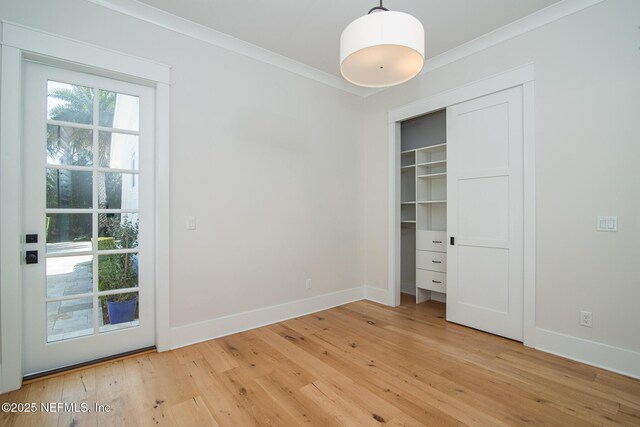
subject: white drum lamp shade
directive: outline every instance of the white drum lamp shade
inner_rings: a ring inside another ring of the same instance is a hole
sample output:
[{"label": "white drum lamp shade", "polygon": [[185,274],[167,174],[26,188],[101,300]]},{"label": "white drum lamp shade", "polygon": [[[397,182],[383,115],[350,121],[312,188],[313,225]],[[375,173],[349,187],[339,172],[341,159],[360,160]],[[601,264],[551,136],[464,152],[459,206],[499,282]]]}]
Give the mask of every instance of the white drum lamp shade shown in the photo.
[{"label": "white drum lamp shade", "polygon": [[424,28],[418,19],[406,13],[393,11],[380,11],[363,16],[350,23],[342,33],[340,43],[340,65],[341,73],[345,79],[359,86],[376,88],[392,86],[408,81],[420,72],[424,63]]}]

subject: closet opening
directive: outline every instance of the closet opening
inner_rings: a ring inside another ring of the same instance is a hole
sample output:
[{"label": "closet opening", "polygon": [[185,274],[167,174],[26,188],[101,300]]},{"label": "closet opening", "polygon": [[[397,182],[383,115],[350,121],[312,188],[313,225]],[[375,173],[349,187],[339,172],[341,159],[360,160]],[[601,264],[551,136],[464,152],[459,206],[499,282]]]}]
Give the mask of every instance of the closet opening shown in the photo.
[{"label": "closet opening", "polygon": [[447,144],[446,110],[443,109],[401,122],[400,131],[401,150],[400,159],[400,222],[401,238],[400,253],[401,305],[416,305],[430,300],[446,303],[447,199]]}]

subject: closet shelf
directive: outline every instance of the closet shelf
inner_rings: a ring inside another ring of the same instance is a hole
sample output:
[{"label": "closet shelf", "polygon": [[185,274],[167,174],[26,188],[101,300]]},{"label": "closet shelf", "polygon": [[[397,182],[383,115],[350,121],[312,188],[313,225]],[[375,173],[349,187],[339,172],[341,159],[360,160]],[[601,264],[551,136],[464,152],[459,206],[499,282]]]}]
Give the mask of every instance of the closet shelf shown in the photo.
[{"label": "closet shelf", "polygon": [[401,204],[406,205],[410,204],[414,204],[417,202],[413,201],[404,201],[406,202],[401,202]]},{"label": "closet shelf", "polygon": [[432,174],[418,175],[417,178],[431,178],[442,177],[448,175],[445,173],[434,173]]},{"label": "closet shelf", "polygon": [[401,166],[401,169],[409,169],[414,168],[416,167],[415,163],[414,165],[411,165]]},{"label": "closet shelf", "polygon": [[421,148],[416,150],[417,151],[422,152],[433,151],[437,151],[442,150],[446,148],[446,143],[440,143],[442,144],[438,144]]},{"label": "closet shelf", "polygon": [[417,166],[426,167],[433,167],[442,166],[446,165],[447,161],[445,160],[437,160],[439,161],[434,161],[430,162],[422,163],[417,164]]},{"label": "closet shelf", "polygon": [[401,223],[415,224],[417,222],[414,220],[401,220]]},{"label": "closet shelf", "polygon": [[430,200],[428,201],[417,201],[418,204],[431,204],[442,203],[446,203],[446,200]]}]

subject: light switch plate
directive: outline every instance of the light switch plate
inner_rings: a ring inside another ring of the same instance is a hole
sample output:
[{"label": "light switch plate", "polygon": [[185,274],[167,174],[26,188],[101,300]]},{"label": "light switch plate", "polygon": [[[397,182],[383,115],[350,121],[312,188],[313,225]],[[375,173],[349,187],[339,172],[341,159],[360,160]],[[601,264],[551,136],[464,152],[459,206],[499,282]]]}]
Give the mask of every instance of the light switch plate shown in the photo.
[{"label": "light switch plate", "polygon": [[613,232],[617,232],[617,216],[597,216],[597,222],[596,227],[597,231]]},{"label": "light switch plate", "polygon": [[196,228],[196,220],[195,216],[188,216],[184,219],[186,219],[186,229],[189,230],[195,230]]}]

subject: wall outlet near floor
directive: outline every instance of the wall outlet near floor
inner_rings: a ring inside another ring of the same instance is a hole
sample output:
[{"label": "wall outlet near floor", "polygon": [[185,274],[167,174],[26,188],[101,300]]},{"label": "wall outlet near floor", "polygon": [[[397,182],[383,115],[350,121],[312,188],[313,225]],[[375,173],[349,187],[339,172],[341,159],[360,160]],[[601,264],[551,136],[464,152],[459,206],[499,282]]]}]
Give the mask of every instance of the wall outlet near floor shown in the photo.
[{"label": "wall outlet near floor", "polygon": [[592,321],[592,312],[586,311],[580,311],[580,325],[582,326],[591,327],[593,326]]},{"label": "wall outlet near floor", "polygon": [[306,279],[306,289],[311,289],[312,287],[312,280],[310,279]]}]

